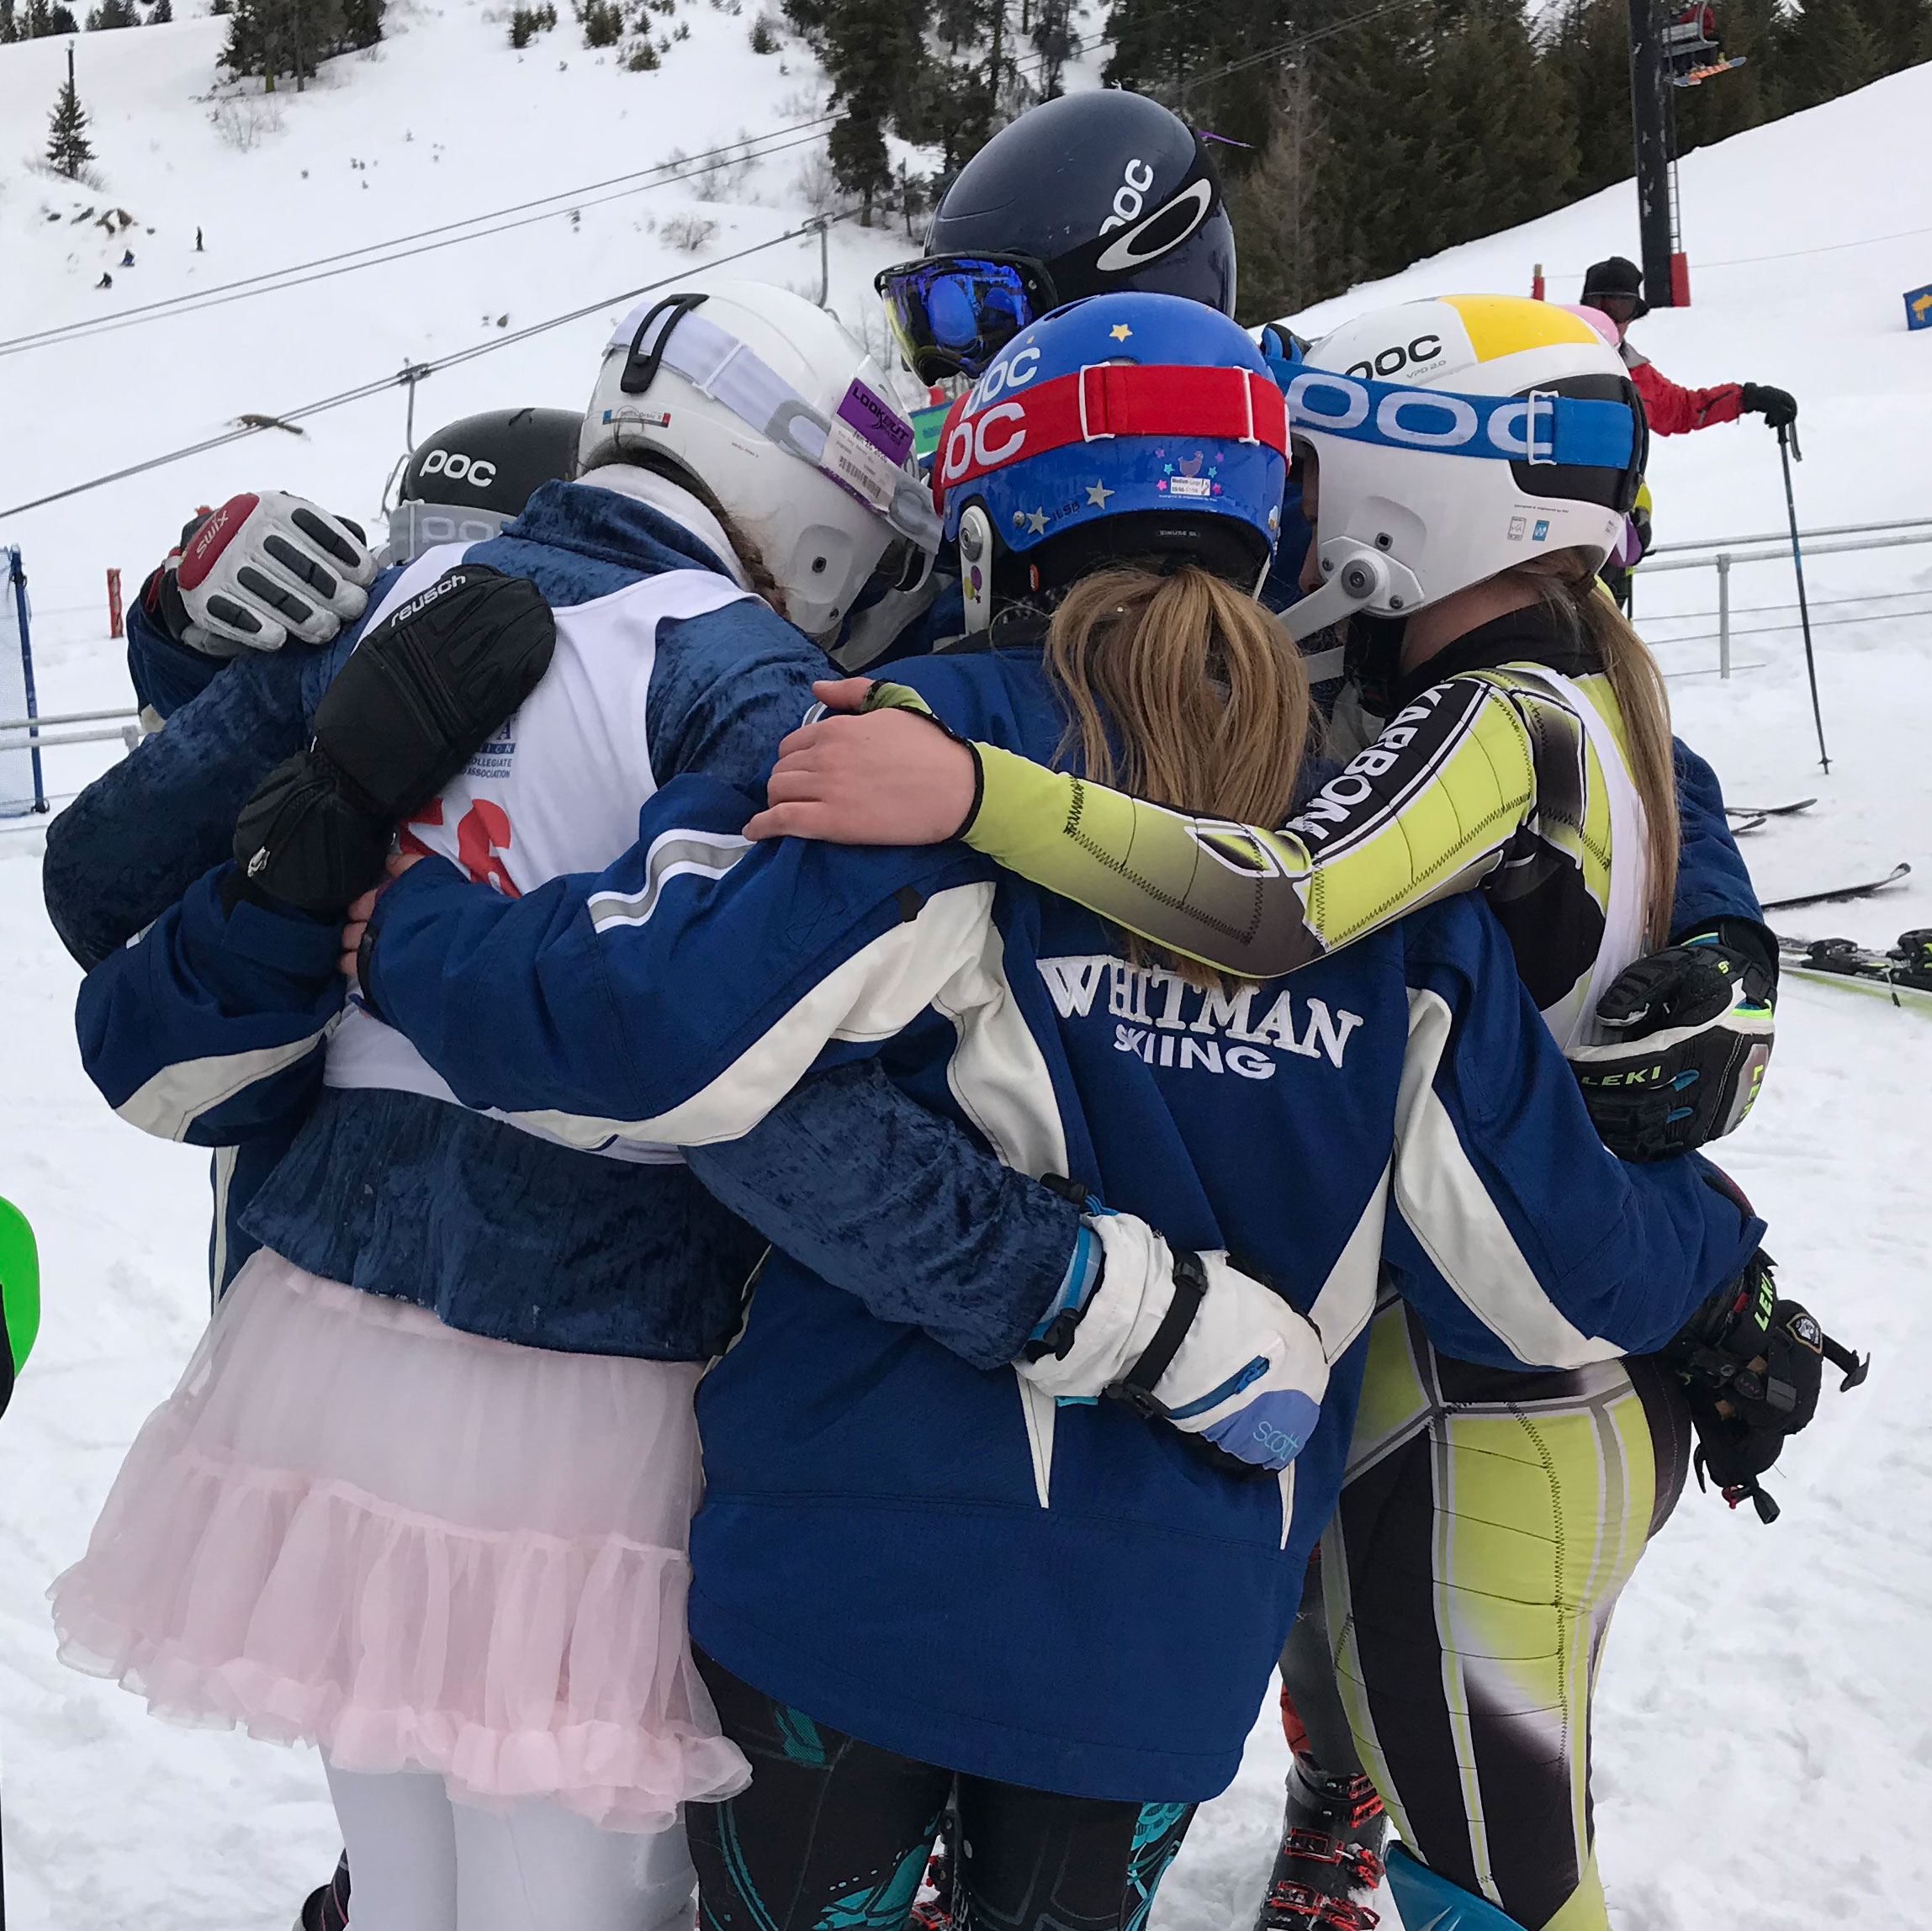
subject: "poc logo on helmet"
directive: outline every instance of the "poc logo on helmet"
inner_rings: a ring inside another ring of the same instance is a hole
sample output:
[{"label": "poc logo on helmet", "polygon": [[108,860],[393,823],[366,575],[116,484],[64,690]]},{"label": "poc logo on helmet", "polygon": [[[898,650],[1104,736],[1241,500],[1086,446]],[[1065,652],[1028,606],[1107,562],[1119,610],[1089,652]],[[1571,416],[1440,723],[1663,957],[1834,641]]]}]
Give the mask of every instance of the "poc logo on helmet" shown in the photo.
[{"label": "poc logo on helmet", "polygon": [[1154,172],[1150,164],[1136,157],[1127,161],[1123,183],[1113,198],[1112,212],[1101,225],[1099,231],[1102,235],[1138,220],[1144,209],[1146,193],[1154,184]]},{"label": "poc logo on helmet", "polygon": [[438,448],[431,451],[425,459],[420,474],[424,478],[441,473],[453,481],[468,481],[479,489],[488,489],[495,480],[498,468],[494,463],[484,459],[474,459],[461,452],[448,452]]},{"label": "poc logo on helmet", "polygon": [[1426,332],[1405,345],[1398,344],[1378,352],[1372,359],[1367,358],[1348,366],[1345,373],[1364,380],[1392,377],[1404,369],[1435,360],[1443,353],[1440,336]]}]

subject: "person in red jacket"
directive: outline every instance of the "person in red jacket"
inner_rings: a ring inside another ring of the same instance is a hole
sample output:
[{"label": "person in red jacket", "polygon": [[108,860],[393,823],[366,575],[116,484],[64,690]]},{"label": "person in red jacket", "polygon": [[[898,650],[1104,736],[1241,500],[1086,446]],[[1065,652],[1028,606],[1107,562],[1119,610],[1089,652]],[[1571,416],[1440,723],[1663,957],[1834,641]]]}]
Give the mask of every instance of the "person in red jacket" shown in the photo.
[{"label": "person in red jacket", "polygon": [[[1692,389],[1670,381],[1628,341],[1628,325],[1649,312],[1638,265],[1625,257],[1612,257],[1592,265],[1586,272],[1580,305],[1606,316],[1615,330],[1619,352],[1640,395],[1649,430],[1655,435],[1679,434],[1736,420],[1743,413],[1760,413],[1771,429],[1782,429],[1795,422],[1798,407],[1793,396],[1781,389],[1755,384],[1726,384]],[[1648,489],[1627,525],[1624,539],[1600,574],[1622,609],[1628,615],[1632,607],[1630,574],[1652,542]]]},{"label": "person in red jacket", "polygon": [[1609,316],[1619,330],[1621,353],[1644,401],[1649,427],[1656,436],[1683,433],[1734,421],[1742,414],[1759,413],[1773,430],[1794,423],[1798,407],[1793,396],[1779,388],[1751,383],[1719,384],[1702,389],[1688,389],[1669,380],[1628,340],[1629,325],[1649,311],[1643,298],[1640,272],[1631,260],[1613,257],[1592,266],[1586,273],[1580,302]]}]

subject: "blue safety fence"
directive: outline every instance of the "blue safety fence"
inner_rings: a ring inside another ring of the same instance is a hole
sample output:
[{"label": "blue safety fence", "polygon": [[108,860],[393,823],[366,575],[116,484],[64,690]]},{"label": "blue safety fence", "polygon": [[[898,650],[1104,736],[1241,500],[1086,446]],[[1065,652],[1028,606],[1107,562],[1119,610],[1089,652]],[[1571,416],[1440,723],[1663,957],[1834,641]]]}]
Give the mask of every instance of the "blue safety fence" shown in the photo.
[{"label": "blue safety fence", "polygon": [[[18,547],[0,547],[0,719],[34,719],[38,714],[31,655],[30,606],[22,555]],[[0,731],[0,817],[17,817],[49,809],[44,783],[40,751],[26,733]]]}]

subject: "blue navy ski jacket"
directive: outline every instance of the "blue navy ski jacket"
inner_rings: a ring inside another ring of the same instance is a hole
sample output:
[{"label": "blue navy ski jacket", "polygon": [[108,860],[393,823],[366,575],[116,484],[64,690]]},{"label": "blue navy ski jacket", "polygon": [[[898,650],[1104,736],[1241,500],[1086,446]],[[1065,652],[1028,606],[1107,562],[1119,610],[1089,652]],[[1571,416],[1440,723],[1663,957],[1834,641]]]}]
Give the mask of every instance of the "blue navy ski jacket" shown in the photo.
[{"label": "blue navy ski jacket", "polygon": [[[638,1167],[585,1154],[419,1092],[324,1086],[322,1061],[343,1006],[332,927],[246,905],[225,916],[212,865],[228,850],[236,811],[269,767],[307,741],[309,717],[357,632],[326,648],[235,659],[160,733],[87,791],[50,830],[46,891],[64,930],[107,955],[83,983],[77,1017],[87,1070],[124,1118],[165,1137],[237,1149],[253,1194],[239,1203],[239,1238],[217,1225],[218,1286],[262,1243],[322,1276],[418,1303],[463,1331],[532,1345],[671,1358],[704,1358],[723,1345],[764,1241],[678,1164]],[[1006,1360],[1059,1285],[1078,1232],[1074,1208],[986,1157],[870,1067],[802,1091],[771,1125],[782,1156],[767,1155],[737,1193],[749,1204],[769,1184],[811,1198],[825,1241],[844,1243],[889,1204],[897,1215],[876,1265],[892,1270],[907,1253],[939,1251],[1005,1281],[1010,1301],[994,1312],[972,1308],[950,1338],[984,1359]],[[763,605],[749,600],[659,628],[643,727],[655,771],[702,770],[757,793],[781,736],[802,716],[823,654]],[[537,493],[519,521],[467,555],[533,581],[558,609],[587,603],[665,569],[720,569],[704,545],[657,510],[602,489],[553,484]],[[897,1147],[912,1163],[889,1185],[849,1159],[855,1138]]]},{"label": "blue navy ski jacket", "polygon": [[[370,996],[466,1100],[521,1110],[564,1138],[675,1140],[703,1175],[728,1144],[757,1151],[772,1106],[807,1071],[836,1078],[868,1064],[1022,1172],[1064,1174],[1185,1246],[1232,1249],[1311,1316],[1331,1362],[1320,1426],[1284,1480],[1241,1481],[1202,1464],[1174,1432],[1111,1404],[1057,1405],[1010,1372],[975,1367],[909,1322],[903,1303],[841,1289],[847,1259],[787,1225],[799,1203],[767,1198],[760,1224],[775,1241],[740,1339],[700,1389],[707,1496],[693,1532],[692,1636],[728,1669],[815,1717],[911,1757],[1042,1789],[1139,1801],[1205,1799],[1231,1779],[1340,1482],[1379,1273],[1391,1265],[1446,1353],[1503,1366],[1568,1365],[1659,1346],[1746,1259],[1761,1229],[1706,1183],[1696,1159],[1626,1168],[1604,1150],[1492,914],[1474,897],[1443,903],[1273,983],[1205,988],[1125,958],[1099,921],[955,846],[883,851],[737,837],[752,802],[704,780],[680,779],[644,807],[636,848],[600,876],[564,876],[511,903],[435,860],[416,865],[378,902]],[[961,729],[1037,758],[1055,754],[1064,724],[1033,652],[913,663],[901,673]]]}]

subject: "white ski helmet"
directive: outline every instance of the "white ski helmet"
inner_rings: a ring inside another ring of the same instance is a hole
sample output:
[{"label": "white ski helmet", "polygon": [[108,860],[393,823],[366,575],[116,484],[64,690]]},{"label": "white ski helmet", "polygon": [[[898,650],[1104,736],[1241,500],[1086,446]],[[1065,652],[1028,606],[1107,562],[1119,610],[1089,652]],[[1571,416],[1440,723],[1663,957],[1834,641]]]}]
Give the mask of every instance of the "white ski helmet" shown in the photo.
[{"label": "white ski helmet", "polygon": [[1314,345],[1287,385],[1292,442],[1319,457],[1317,554],[1324,585],[1284,616],[1299,637],[1357,611],[1402,617],[1534,557],[1575,549],[1596,569],[1612,551],[1642,479],[1648,437],[1641,402],[1618,352],[1580,315],[1527,297],[1449,296],[1384,308],[1343,325]]},{"label": "white ski helmet", "polygon": [[907,465],[913,436],[875,360],[834,316],[789,290],[767,284],[725,282],[709,289],[647,299],[623,319],[609,341],[579,442],[579,473],[654,452],[706,485],[754,543],[784,593],[790,620],[816,637],[834,633],[895,537],[931,553],[937,547],[939,525],[926,490]]}]

